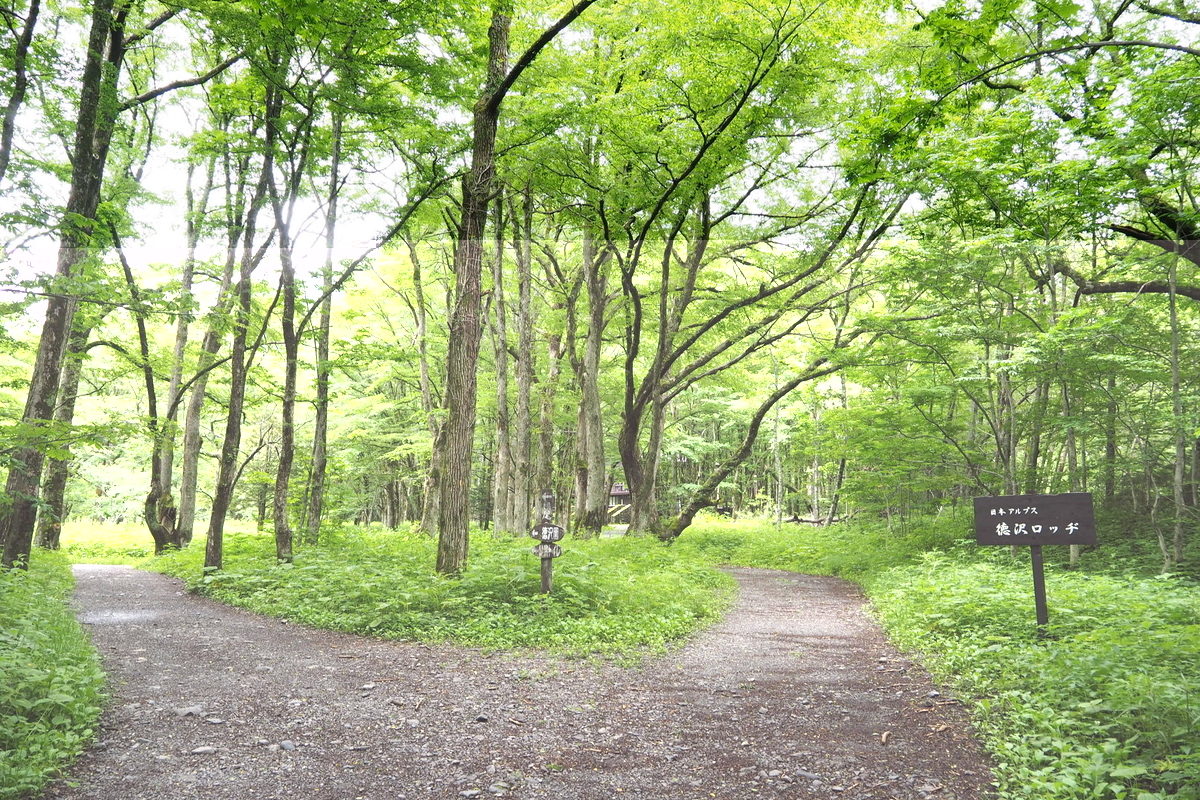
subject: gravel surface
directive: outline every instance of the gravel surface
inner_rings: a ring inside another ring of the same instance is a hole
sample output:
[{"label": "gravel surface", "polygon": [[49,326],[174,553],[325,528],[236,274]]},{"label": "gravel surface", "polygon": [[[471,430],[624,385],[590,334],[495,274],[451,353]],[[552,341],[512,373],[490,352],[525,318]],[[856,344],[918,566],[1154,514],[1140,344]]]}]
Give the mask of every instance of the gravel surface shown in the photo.
[{"label": "gravel surface", "polygon": [[526,654],[487,654],[463,648],[382,641],[294,626],[189,595],[176,579],[123,567],[76,566],[78,612],[104,657],[113,696],[96,744],[45,797],[117,800],[196,798],[378,799],[491,797],[605,800],[613,798],[930,798],[946,800],[987,797],[992,775],[957,702],[937,692],[925,671],[894,649],[868,615],[855,586],[842,581],[767,570],[733,569],[742,591],[729,616],[682,649],[633,669]]}]

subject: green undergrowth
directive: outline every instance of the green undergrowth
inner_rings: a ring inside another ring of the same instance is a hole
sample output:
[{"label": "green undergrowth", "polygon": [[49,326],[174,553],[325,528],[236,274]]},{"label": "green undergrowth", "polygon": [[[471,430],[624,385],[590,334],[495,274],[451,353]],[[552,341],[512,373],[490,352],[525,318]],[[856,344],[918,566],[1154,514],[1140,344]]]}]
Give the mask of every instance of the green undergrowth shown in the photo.
[{"label": "green undergrowth", "polygon": [[540,594],[540,561],[529,553],[531,541],[477,534],[472,539],[469,565],[458,578],[445,578],[434,573],[436,542],[425,535],[347,528],[323,533],[321,546],[300,550],[291,565],[275,563],[273,539],[260,534],[226,537],[223,571],[209,575],[202,574],[202,546],[154,559],[148,566],[184,578],[192,589],[227,603],[308,625],[384,637],[432,642],[448,641],[488,649],[536,647],[571,655],[602,654],[627,657],[645,651],[657,651],[717,619],[732,598],[733,581],[698,558],[682,558],[652,541],[625,538],[564,542],[564,555],[554,561],[552,595]]},{"label": "green undergrowth", "polygon": [[69,563],[63,555],[41,551],[34,555],[29,570],[0,570],[0,767],[0,799],[33,796],[49,782],[63,765],[80,753],[92,737],[100,709],[103,677],[96,653],[67,603],[73,585]]},{"label": "green undergrowth", "polygon": [[927,551],[953,547],[963,537],[962,524],[931,523],[924,525],[912,525],[907,531],[890,531],[883,525],[844,524],[825,527],[787,523],[779,528],[770,523],[706,518],[701,520],[685,531],[671,548],[672,552],[718,564],[776,569],[862,580],[908,562]]},{"label": "green undergrowth", "polygon": [[1027,553],[1014,560],[1006,552],[976,553],[963,549],[953,553],[929,555],[913,566],[888,571],[871,582],[871,596],[881,619],[901,646],[924,652],[932,669],[973,703],[977,724],[995,759],[1002,798],[1101,798],[1145,800],[1200,798],[1200,588],[1190,580],[1171,577],[1146,578],[1052,570],[1046,574],[1049,617],[1048,636],[1039,637],[1034,620],[1031,569]]},{"label": "green undergrowth", "polygon": [[1153,534],[1128,528],[1122,520],[1102,520],[1100,546],[1083,551],[1077,567],[1068,570],[1068,547],[1045,547],[1049,620],[1048,636],[1040,637],[1036,627],[1029,550],[975,546],[968,516],[909,524],[904,532],[889,531],[885,524],[847,525],[817,529],[709,521],[684,534],[675,548],[704,554],[720,562],[848,577],[863,584],[880,619],[899,646],[914,652],[971,707],[979,731],[994,760],[998,796],[1007,800],[1195,800],[1200,797],[1200,596],[1194,547],[1173,577],[1160,577],[1161,557]]},{"label": "green undergrowth", "polygon": [[153,554],[154,544],[144,523],[129,522],[118,525],[81,520],[71,520],[64,528],[61,540],[61,549],[73,563],[112,564],[135,565]]}]

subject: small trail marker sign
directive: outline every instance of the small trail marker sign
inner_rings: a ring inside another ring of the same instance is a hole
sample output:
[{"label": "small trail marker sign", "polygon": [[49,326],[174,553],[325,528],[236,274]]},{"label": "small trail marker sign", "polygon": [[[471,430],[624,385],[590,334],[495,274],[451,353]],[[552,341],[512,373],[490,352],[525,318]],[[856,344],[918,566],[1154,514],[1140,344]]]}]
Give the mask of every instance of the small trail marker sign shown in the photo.
[{"label": "small trail marker sign", "polygon": [[543,542],[556,542],[562,540],[565,534],[565,530],[561,527],[544,521],[534,526],[529,536]]},{"label": "small trail marker sign", "polygon": [[532,553],[541,559],[541,590],[543,594],[550,594],[552,587],[552,567],[553,559],[562,555],[562,548],[555,543],[563,539],[565,532],[563,528],[552,523],[555,506],[555,497],[551,491],[545,489],[539,497],[541,520],[530,532],[530,536],[540,542],[531,549]]},{"label": "small trail marker sign", "polygon": [[551,559],[556,558],[562,555],[562,550],[560,546],[556,544],[547,542],[543,542],[531,548],[533,554],[543,559]]},{"label": "small trail marker sign", "polygon": [[1092,494],[1076,492],[1053,495],[1028,495],[981,497],[974,498],[976,540],[978,545],[1029,545],[1031,550],[1037,623],[1041,632],[1045,633],[1048,617],[1041,545],[1095,545],[1096,539]]}]

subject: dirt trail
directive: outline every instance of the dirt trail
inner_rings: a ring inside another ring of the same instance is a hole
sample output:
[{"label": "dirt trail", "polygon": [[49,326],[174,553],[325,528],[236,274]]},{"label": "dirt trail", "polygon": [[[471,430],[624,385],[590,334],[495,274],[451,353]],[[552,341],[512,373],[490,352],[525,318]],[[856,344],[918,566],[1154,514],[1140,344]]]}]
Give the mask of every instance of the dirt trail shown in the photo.
[{"label": "dirt trail", "polygon": [[490,655],[462,648],[381,641],[293,626],[188,595],[177,580],[122,567],[78,566],[76,602],[109,671],[113,701],[103,720],[99,742],[45,797],[117,800],[196,798],[382,799],[493,797],[598,800],[617,798],[932,798],[944,800],[986,797],[991,775],[958,705],[937,693],[925,672],[895,651],[865,612],[855,587],[843,581],[761,570],[733,569],[742,589],[739,602],[725,620],[679,651],[635,670],[529,655]]}]

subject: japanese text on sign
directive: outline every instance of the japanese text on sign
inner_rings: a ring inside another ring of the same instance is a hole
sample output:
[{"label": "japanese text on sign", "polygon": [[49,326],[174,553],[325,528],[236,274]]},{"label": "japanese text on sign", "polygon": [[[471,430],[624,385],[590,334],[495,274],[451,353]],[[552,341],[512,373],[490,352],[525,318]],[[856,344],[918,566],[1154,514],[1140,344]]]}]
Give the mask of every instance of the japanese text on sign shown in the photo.
[{"label": "japanese text on sign", "polygon": [[[996,536],[1019,536],[1047,534],[1057,534],[1060,530],[1060,526],[1054,525],[1047,526],[1038,524],[1017,523],[1011,526],[1001,521],[995,528]],[[1072,522],[1061,529],[1069,536],[1079,532],[1080,524]]]},{"label": "japanese text on sign", "polygon": [[994,508],[990,509],[991,516],[1007,516],[1035,515],[1039,514],[1037,506],[1030,506],[1023,508]]}]

